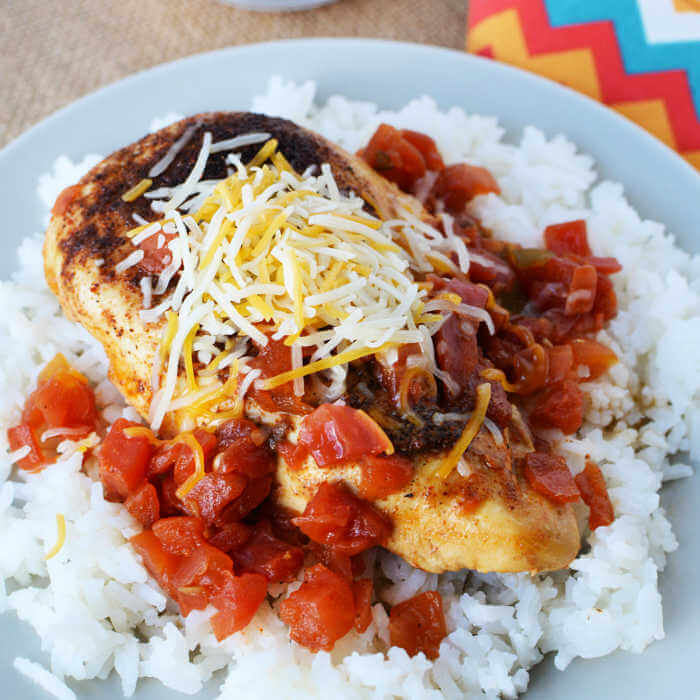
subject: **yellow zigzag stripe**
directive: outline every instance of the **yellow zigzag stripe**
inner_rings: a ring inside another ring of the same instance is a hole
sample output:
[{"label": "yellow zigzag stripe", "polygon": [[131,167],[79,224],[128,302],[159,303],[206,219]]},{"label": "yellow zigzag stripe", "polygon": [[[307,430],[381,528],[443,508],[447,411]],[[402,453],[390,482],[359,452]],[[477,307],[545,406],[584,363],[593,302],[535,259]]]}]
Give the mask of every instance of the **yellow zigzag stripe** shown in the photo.
[{"label": "yellow zigzag stripe", "polygon": [[[601,102],[600,82],[591,49],[578,49],[533,56],[529,53],[517,12],[512,8],[490,16],[478,23],[468,34],[467,49],[474,53],[488,47],[496,59],[536,73],[568,86]],[[677,147],[665,102],[660,98],[645,100],[638,100],[608,105],[641,126],[676,151]],[[689,151],[680,154],[693,166],[700,169],[700,151]],[[690,9],[687,5],[691,0],[686,0],[686,9]]]},{"label": "yellow zigzag stripe", "polygon": [[577,49],[532,56],[529,53],[516,9],[509,9],[490,16],[477,24],[469,33],[467,47],[469,51],[474,52],[490,47],[496,59],[539,74],[568,86],[593,98],[600,101],[601,93],[593,55],[591,49]]}]

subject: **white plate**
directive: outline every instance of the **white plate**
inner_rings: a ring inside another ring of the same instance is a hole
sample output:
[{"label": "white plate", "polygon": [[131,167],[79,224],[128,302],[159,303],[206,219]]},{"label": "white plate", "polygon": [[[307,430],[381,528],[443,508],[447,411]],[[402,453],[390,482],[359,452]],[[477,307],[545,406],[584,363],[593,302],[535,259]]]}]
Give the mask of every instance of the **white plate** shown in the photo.
[{"label": "white plate", "polygon": [[[480,114],[496,115],[512,137],[526,124],[535,124],[551,136],[562,131],[597,160],[601,176],[622,182],[632,203],[642,215],[665,223],[685,249],[700,253],[700,177],[685,161],[635,125],[596,103],[554,83],[488,60],[444,49],[383,41],[320,39],[259,44],[195,56],[146,71],[87,96],[45,120],[0,152],[0,209],[3,213],[3,232],[0,241],[0,278],[7,278],[16,264],[15,249],[21,237],[41,229],[42,212],[35,193],[37,175],[48,170],[57,156],[64,153],[75,159],[89,152],[108,153],[144,135],[152,117],[172,110],[186,115],[201,111],[249,109],[252,96],[263,91],[269,76],[275,74],[297,81],[316,80],[321,100],[335,93],[379,103],[384,108],[397,108],[418,95],[431,94],[443,109],[455,105]],[[662,498],[681,544],[661,578],[667,639],[653,644],[643,655],[617,653],[603,659],[575,661],[563,674],[546,661],[533,671],[528,700],[562,698],[581,700],[610,698],[643,700],[699,698],[697,667],[700,656],[700,600],[694,564],[700,563],[700,478],[667,485]],[[49,697],[12,670],[12,659],[19,654],[47,662],[32,631],[8,613],[0,618],[0,697],[11,699]],[[117,680],[74,684],[80,698],[121,698]],[[141,700],[156,700],[180,696],[154,683],[141,683],[135,697]]]}]

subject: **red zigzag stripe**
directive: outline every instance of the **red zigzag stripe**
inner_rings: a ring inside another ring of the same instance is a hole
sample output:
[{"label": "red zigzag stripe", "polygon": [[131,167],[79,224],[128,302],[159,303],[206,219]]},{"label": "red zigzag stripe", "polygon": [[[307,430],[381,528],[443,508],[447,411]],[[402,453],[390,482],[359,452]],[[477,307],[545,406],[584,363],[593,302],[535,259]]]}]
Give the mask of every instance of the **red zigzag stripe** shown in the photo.
[{"label": "red zigzag stripe", "polygon": [[556,28],[550,26],[545,7],[541,0],[470,0],[469,23],[471,28],[487,17],[507,9],[515,8],[519,14],[527,46],[532,55],[544,54],[556,51],[589,48],[593,53],[603,100],[607,104],[638,100],[662,99],[666,102],[668,116],[680,151],[700,149],[700,122],[696,113],[685,70],[674,70],[635,74],[626,74],[612,21],[601,21]]}]

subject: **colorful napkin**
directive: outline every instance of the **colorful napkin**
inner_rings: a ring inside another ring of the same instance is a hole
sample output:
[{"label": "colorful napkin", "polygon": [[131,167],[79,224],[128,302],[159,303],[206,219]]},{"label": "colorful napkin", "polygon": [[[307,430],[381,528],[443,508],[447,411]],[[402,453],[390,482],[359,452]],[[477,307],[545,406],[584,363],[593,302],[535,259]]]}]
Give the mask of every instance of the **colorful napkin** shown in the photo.
[{"label": "colorful napkin", "polygon": [[700,170],[700,0],[469,0],[467,48],[471,52],[496,59],[535,72],[573,88],[606,104],[646,129],[678,152]]}]

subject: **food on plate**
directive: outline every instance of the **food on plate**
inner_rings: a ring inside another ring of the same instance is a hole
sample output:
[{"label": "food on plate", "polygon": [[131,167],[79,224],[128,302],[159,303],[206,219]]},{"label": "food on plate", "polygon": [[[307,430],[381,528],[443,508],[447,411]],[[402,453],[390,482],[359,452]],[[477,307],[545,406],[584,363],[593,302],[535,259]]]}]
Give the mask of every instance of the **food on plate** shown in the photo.
[{"label": "food on plate", "polygon": [[[574,185],[546,208],[528,179],[496,142],[471,162],[469,148],[448,141],[488,129],[458,121],[447,131],[410,119],[373,119],[362,132],[337,133],[347,149],[291,121],[259,114],[218,112],[180,120],[111,155],[57,195],[43,245],[45,278],[67,317],[83,326],[103,347],[82,335],[79,353],[67,342],[46,345],[57,353],[24,394],[6,433],[31,514],[32,490],[64,478],[90,497],[85,512],[100,532],[123,518],[103,553],[105,575],[136,577],[117,595],[132,606],[141,594],[160,601],[140,624],[110,612],[106,623],[126,646],[112,652],[127,693],[139,675],[155,675],[177,689],[199,687],[157,666],[159,630],[190,657],[179,664],[200,678],[229,663],[231,690],[244,677],[236,673],[263,648],[288,656],[278,665],[284,675],[329,663],[345,692],[386,684],[352,666],[381,651],[377,663],[392,676],[391,694],[410,695],[409,687],[520,692],[541,650],[558,649],[562,658],[608,653],[612,632],[601,634],[596,648],[587,629],[596,615],[613,616],[588,562],[606,562],[622,533],[652,527],[643,520],[631,520],[629,487],[643,471],[637,455],[642,406],[633,396],[634,351],[613,332],[630,314],[625,249],[608,245]],[[77,543],[88,531],[67,501],[55,509],[54,533],[45,553],[49,573],[78,566]],[[656,516],[658,554],[674,547],[662,516]],[[646,566],[615,578],[627,596]],[[459,664],[496,664],[497,682]],[[654,633],[639,632],[640,643],[619,638],[616,646],[640,648]],[[567,154],[556,177],[584,166]],[[102,350],[126,408],[106,378]],[[518,647],[518,662],[494,657]],[[301,693],[305,681],[288,681]]]}]

